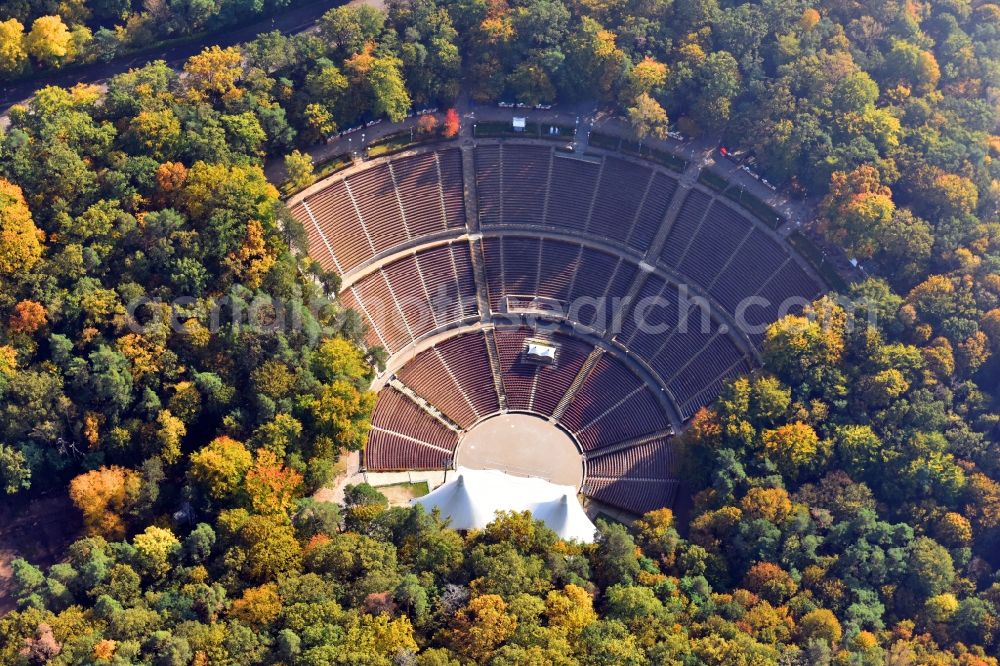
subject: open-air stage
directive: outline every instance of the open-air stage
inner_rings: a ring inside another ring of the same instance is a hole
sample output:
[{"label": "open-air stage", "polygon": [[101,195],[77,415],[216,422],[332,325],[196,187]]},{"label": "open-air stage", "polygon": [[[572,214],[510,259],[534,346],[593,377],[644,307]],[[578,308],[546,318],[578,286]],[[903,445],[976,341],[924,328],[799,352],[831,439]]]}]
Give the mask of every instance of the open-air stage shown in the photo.
[{"label": "open-air stage", "polygon": [[570,485],[579,489],[583,480],[583,463],[579,450],[571,436],[567,432],[545,419],[534,415],[517,413],[507,413],[490,418],[473,427],[462,439],[456,451],[455,465],[474,469],[497,469],[514,475],[536,477],[561,485]]}]

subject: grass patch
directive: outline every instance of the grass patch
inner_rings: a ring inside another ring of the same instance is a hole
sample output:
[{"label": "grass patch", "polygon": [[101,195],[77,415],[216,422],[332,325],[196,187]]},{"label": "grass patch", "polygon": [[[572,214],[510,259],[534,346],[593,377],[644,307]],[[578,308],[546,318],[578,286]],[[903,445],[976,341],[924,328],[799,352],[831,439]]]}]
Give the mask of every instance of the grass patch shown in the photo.
[{"label": "grass patch", "polygon": [[807,261],[820,275],[832,289],[842,293],[846,292],[848,286],[824,255],[821,249],[805,235],[796,230],[788,236],[788,241]]},{"label": "grass patch", "polygon": [[386,485],[377,487],[378,490],[389,499],[391,504],[399,505],[408,502],[408,500],[429,494],[429,485],[427,481],[422,481],[413,483],[406,482]]},{"label": "grass patch", "polygon": [[717,173],[708,169],[702,169],[698,178],[698,182],[717,192],[723,193],[729,186],[728,181],[723,177]]},{"label": "grass patch", "polygon": [[510,123],[500,122],[494,122],[477,122],[474,126],[474,136],[480,138],[491,138],[509,136],[514,134]]}]

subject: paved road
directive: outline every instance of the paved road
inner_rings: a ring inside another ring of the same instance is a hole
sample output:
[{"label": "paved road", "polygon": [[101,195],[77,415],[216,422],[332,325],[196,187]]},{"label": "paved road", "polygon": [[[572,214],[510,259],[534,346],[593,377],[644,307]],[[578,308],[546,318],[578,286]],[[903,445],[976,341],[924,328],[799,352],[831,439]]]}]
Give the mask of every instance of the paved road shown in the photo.
[{"label": "paved road", "polygon": [[170,46],[136,55],[128,55],[108,63],[96,63],[54,72],[49,74],[5,85],[0,82],[0,113],[4,112],[13,104],[29,99],[37,89],[50,85],[71,86],[77,83],[98,83],[112,76],[143,65],[151,61],[161,59],[173,66],[178,66],[186,59],[211,45],[218,45],[225,47],[252,40],[257,34],[278,30],[286,34],[298,33],[310,28],[320,16],[332,7],[347,4],[347,0],[318,0],[289,10],[280,15],[266,18],[251,24],[210,34],[191,42]]}]

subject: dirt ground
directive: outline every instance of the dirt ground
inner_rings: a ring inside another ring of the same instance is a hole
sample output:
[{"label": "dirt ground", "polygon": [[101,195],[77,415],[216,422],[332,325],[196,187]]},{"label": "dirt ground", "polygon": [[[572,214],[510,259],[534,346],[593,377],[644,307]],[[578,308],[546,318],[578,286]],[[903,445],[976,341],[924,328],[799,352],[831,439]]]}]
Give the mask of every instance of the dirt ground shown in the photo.
[{"label": "dirt ground", "polygon": [[47,566],[58,562],[65,554],[67,546],[80,535],[81,523],[78,512],[72,505],[67,495],[51,493],[34,499],[22,506],[0,505],[0,617],[14,608],[14,600],[11,596],[12,573],[10,562],[21,556],[37,566]]}]

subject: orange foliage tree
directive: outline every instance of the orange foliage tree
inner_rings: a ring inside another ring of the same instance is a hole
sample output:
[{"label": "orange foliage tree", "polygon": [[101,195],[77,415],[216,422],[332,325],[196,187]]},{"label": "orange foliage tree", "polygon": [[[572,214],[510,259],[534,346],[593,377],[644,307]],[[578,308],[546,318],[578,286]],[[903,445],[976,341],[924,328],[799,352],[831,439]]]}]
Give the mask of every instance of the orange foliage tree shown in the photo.
[{"label": "orange foliage tree", "polygon": [[442,133],[445,138],[451,138],[457,135],[460,129],[460,119],[456,109],[451,107],[446,113]]},{"label": "orange foliage tree", "polygon": [[140,489],[140,477],[138,473],[118,466],[110,466],[97,469],[77,476],[70,482],[69,495],[76,507],[82,512],[85,525],[89,533],[103,536],[109,539],[120,539],[124,537],[125,529],[123,513],[137,497]]},{"label": "orange foliage tree", "polygon": [[14,311],[10,317],[8,324],[10,331],[14,333],[27,334],[31,334],[35,332],[47,323],[47,313],[46,308],[42,304],[29,300],[22,300],[15,306]]}]

